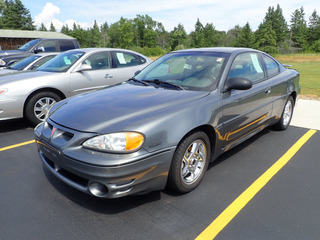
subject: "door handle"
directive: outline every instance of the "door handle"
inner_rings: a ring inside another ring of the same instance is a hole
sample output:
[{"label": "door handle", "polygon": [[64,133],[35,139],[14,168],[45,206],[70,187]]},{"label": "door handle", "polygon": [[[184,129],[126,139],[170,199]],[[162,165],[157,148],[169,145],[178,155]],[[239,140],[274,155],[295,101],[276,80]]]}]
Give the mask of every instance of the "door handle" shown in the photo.
[{"label": "door handle", "polygon": [[270,94],[271,92],[271,88],[267,89],[265,91],[266,94]]},{"label": "door handle", "polygon": [[113,78],[113,76],[109,74],[107,74],[106,73],[105,78]]}]

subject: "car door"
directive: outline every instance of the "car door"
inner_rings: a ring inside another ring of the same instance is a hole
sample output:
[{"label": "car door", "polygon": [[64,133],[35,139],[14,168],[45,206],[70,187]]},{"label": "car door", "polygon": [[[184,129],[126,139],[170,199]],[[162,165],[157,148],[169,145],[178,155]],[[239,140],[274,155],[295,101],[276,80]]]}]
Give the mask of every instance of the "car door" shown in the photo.
[{"label": "car door", "polygon": [[112,51],[112,55],[113,55],[115,70],[114,68],[114,73],[113,77],[114,81],[120,82],[128,80],[128,79],[133,77],[137,71],[142,69],[142,65],[145,61],[145,59],[143,59],[134,53],[121,51],[120,50],[118,51]]},{"label": "car door", "polygon": [[[96,52],[91,54],[81,62],[77,68],[70,75],[70,85],[72,95],[81,93],[91,91],[111,85],[117,83],[113,77],[114,73],[114,69],[112,68],[111,55],[109,51],[102,51]],[[77,71],[81,66],[86,66],[86,68],[82,68],[85,70]]]},{"label": "car door", "polygon": [[228,74],[228,79],[235,78],[245,78],[250,80],[253,84],[251,89],[245,90],[232,90],[222,93],[223,114],[222,115],[222,126],[220,130],[218,130],[220,140],[222,140],[222,149],[226,150],[243,141],[258,131],[262,130],[265,126],[266,121],[270,118],[272,107],[271,89],[268,82],[265,77],[265,73],[260,54],[255,52],[244,52],[246,53],[241,53],[235,57]]}]

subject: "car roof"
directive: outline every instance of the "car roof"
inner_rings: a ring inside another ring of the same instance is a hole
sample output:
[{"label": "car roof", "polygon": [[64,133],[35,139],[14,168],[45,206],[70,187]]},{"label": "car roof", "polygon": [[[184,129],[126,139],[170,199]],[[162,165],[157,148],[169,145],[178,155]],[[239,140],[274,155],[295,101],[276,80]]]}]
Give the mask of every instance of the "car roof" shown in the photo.
[{"label": "car roof", "polygon": [[248,48],[226,47],[212,47],[210,48],[202,48],[188,49],[184,50],[174,51],[174,53],[179,52],[211,52],[228,53],[228,54],[235,53],[251,51],[260,52],[254,49]]},{"label": "car roof", "polygon": [[113,48],[79,48],[77,49],[68,50],[68,52],[75,51],[91,52],[98,51],[118,51],[116,50],[120,51],[133,52],[135,52],[127,49]]}]

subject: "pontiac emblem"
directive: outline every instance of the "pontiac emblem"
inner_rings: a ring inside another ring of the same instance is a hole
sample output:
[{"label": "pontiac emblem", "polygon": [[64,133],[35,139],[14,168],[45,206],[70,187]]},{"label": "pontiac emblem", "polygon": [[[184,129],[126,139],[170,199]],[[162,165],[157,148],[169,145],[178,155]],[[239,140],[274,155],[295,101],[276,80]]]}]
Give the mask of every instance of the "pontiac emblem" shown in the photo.
[{"label": "pontiac emblem", "polygon": [[57,129],[53,127],[52,131],[50,137],[51,135],[51,139],[53,135],[56,130]]}]

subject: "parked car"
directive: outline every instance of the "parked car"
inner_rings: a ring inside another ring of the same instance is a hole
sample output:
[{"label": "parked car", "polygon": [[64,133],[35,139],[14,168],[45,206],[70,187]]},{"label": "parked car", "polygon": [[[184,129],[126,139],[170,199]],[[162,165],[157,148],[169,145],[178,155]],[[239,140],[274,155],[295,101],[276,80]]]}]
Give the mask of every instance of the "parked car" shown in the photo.
[{"label": "parked car", "polygon": [[58,55],[33,71],[0,76],[0,120],[19,118],[24,117],[35,125],[44,120],[46,113],[52,104],[65,98],[77,94],[95,90],[124,81],[133,76],[135,72],[147,66],[152,60],[142,55],[132,51],[120,49],[100,49],[78,49],[65,52]]},{"label": "parked car", "polygon": [[9,66],[0,70],[0,75],[5,75],[13,73],[16,73],[20,71],[34,70],[57,55],[59,53],[40,53],[28,57],[16,62]]},{"label": "parked car", "polygon": [[36,54],[40,52],[63,52],[68,50],[75,49],[79,48],[79,44],[76,39],[36,39],[26,43],[17,50],[12,50],[0,51],[0,67],[5,67],[8,63],[13,61],[17,61],[30,56],[34,54]]},{"label": "parked car", "polygon": [[300,93],[299,75],[297,71],[285,68],[272,57],[262,52],[251,49],[235,48],[208,48],[173,52],[158,59],[124,84],[109,87],[105,89],[67,99],[54,105],[49,112],[46,121],[36,127],[35,134],[39,154],[45,167],[64,182],[77,189],[98,197],[113,198],[163,189],[168,186],[182,193],[189,192],[198,186],[204,175],[210,161],[215,160],[218,156],[271,125],[278,129],[283,130],[289,126],[295,104]]}]

